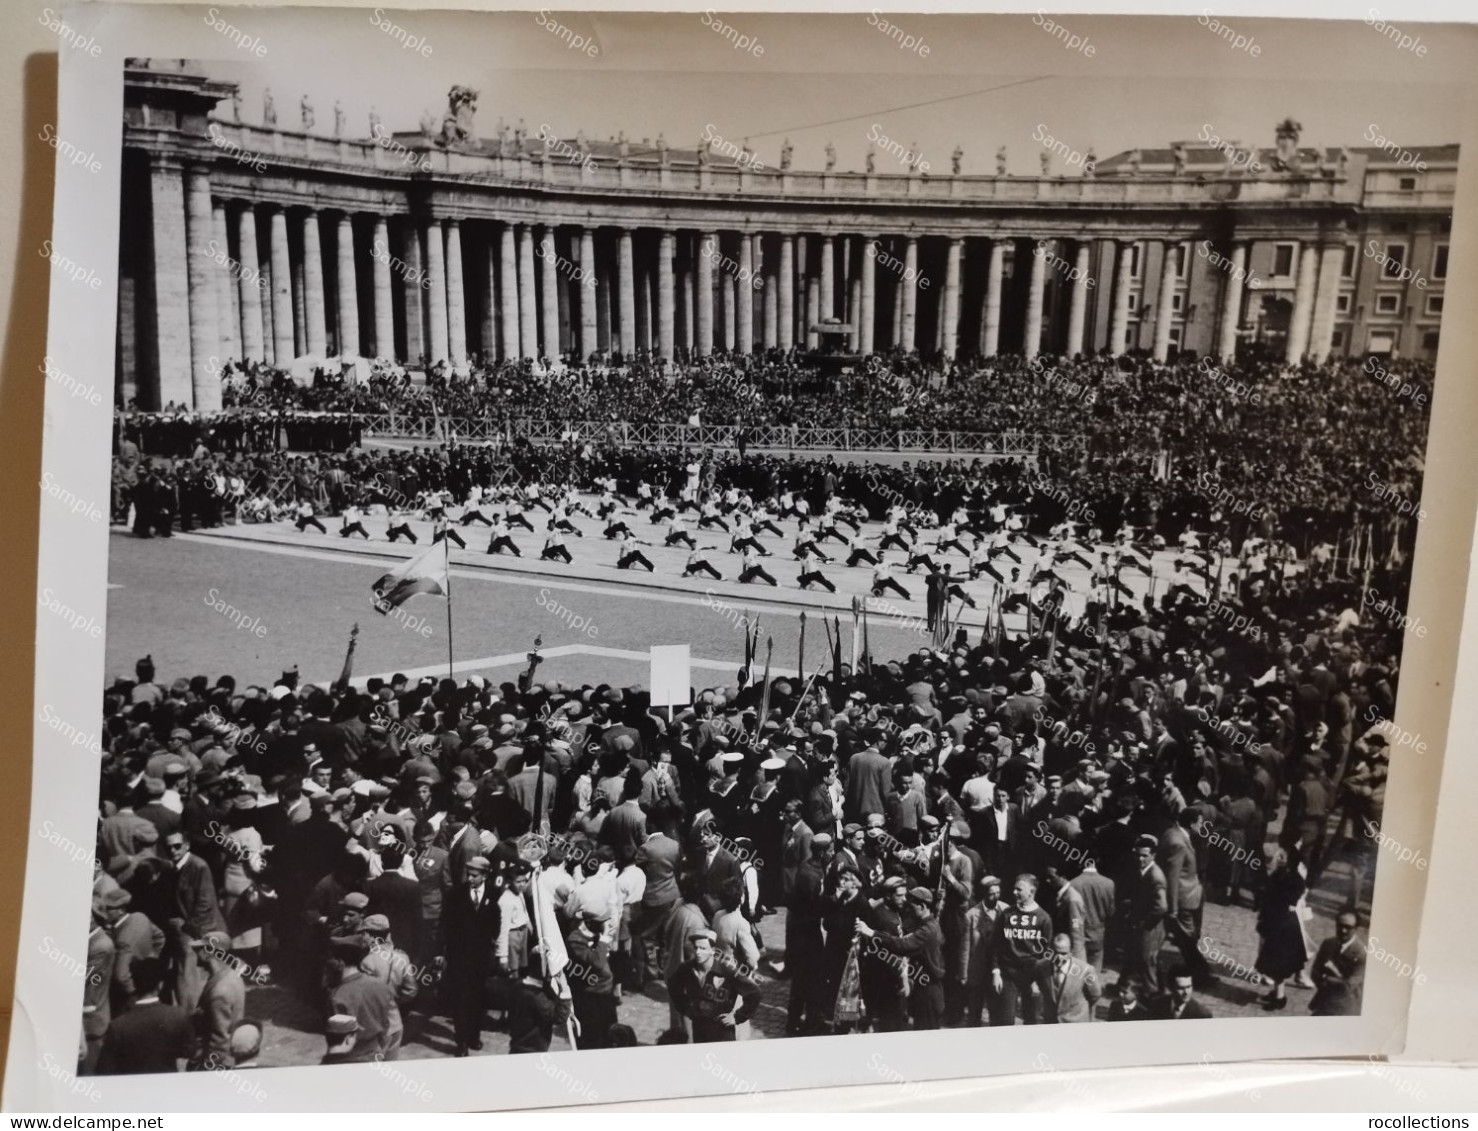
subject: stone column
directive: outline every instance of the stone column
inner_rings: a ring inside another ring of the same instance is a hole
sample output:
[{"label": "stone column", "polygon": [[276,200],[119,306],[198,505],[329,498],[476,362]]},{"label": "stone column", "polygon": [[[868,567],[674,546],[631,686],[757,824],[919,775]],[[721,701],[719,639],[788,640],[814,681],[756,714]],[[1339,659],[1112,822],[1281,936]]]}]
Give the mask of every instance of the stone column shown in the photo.
[{"label": "stone column", "polygon": [[440,222],[433,220],[426,226],[426,243],[428,294],[428,318],[429,364],[433,366],[438,363],[449,361],[449,349],[445,250]]},{"label": "stone column", "polygon": [[184,171],[169,158],[154,155],[151,159],[152,272],[154,287],[154,357],[157,367],[157,390],[143,398],[146,403],[156,398],[159,408],[170,402],[189,407],[194,398],[189,297],[193,267],[188,256]]},{"label": "stone column", "polygon": [[658,284],[658,346],[660,358],[664,361],[673,361],[675,354],[675,285],[673,260],[676,252],[676,237],[672,231],[662,231],[659,241],[657,270]]},{"label": "stone column", "polygon": [[597,270],[595,256],[594,231],[588,227],[579,229],[579,282],[580,286],[579,301],[580,326],[579,341],[580,360],[584,362],[599,348],[597,306]]},{"label": "stone column", "polygon": [[1318,278],[1313,307],[1311,336],[1309,351],[1315,362],[1322,364],[1328,357],[1332,349],[1337,297],[1339,292],[1340,276],[1343,264],[1343,246],[1338,243],[1324,245],[1318,252]]},{"label": "stone column", "polygon": [[1083,353],[1085,336],[1087,303],[1090,283],[1090,248],[1087,240],[1079,240],[1076,249],[1070,301],[1067,353],[1070,358]]},{"label": "stone column", "polygon": [[[308,341],[306,319],[305,261],[301,249],[301,229],[299,235],[299,255],[291,261],[291,288],[294,334],[293,356],[308,354]],[[289,253],[291,257],[291,232],[289,238]]]},{"label": "stone column", "polygon": [[1235,357],[1243,297],[1246,263],[1248,249],[1246,243],[1238,242],[1232,246],[1230,258],[1231,267],[1225,272],[1226,276],[1218,337],[1217,356],[1223,363],[1232,361]]},{"label": "stone column", "polygon": [[302,228],[304,285],[304,310],[307,353],[314,356],[325,356],[327,352],[327,316],[319,217],[316,210],[308,209],[302,217]]},{"label": "stone column", "polygon": [[246,360],[266,362],[263,313],[263,301],[265,294],[262,282],[264,276],[258,265],[257,235],[254,209],[251,203],[244,203],[237,216],[238,256],[241,267],[237,281],[241,314],[241,327],[243,356]]},{"label": "stone column", "polygon": [[1046,269],[1044,241],[1030,238],[1027,242],[1031,264],[1022,353],[1023,357],[1029,360],[1037,356],[1040,350],[1043,325],[1044,294]]},{"label": "stone column", "polygon": [[426,352],[426,327],[425,308],[429,284],[426,276],[419,222],[407,216],[400,223],[403,245],[403,260],[406,266],[402,281],[405,316],[406,363],[411,366],[423,366]]},{"label": "stone column", "polygon": [[[217,279],[220,268],[210,246],[215,236],[215,219],[208,171],[203,167],[191,167],[185,176],[185,238],[188,290],[189,345],[191,362],[190,396],[186,403],[196,411],[218,411],[221,404],[219,369],[209,361],[214,354],[220,362],[221,338]],[[225,257],[226,249],[220,248],[220,254]]]},{"label": "stone column", "polygon": [[848,323],[851,328],[849,332],[848,343],[849,352],[860,353],[861,331],[860,327],[861,317],[861,281],[860,274],[853,273],[850,278],[848,286]]},{"label": "stone column", "polygon": [[754,291],[755,270],[753,249],[750,234],[743,233],[739,236],[738,275],[736,280],[737,318],[736,348],[740,354],[748,355],[753,352],[754,334]]},{"label": "stone column", "polygon": [[339,219],[336,238],[339,353],[341,357],[350,358],[359,357],[359,328],[357,280],[352,218],[346,213]]},{"label": "stone column", "polygon": [[1339,299],[1339,276],[1345,265],[1345,249],[1343,244],[1327,244],[1318,251],[1318,289],[1314,294],[1314,327],[1311,332],[1309,350],[1320,365],[1329,358],[1329,354],[1335,345],[1335,309]]},{"label": "stone column", "polygon": [[519,323],[518,272],[515,225],[505,222],[500,233],[499,282],[502,345],[501,361],[517,360],[520,356],[519,339]]},{"label": "stone column", "polygon": [[451,367],[457,371],[468,368],[466,319],[466,308],[460,223],[455,219],[447,219],[444,223],[446,269],[446,295],[449,359]]},{"label": "stone column", "polygon": [[481,323],[480,349],[487,362],[495,361],[498,355],[499,342],[498,331],[497,280],[498,262],[497,238],[490,225],[479,225],[475,256],[476,267],[482,277],[478,295],[481,299],[480,318]]},{"label": "stone column", "polygon": [[777,297],[776,334],[778,349],[791,350],[794,344],[795,272],[794,237],[783,233],[780,237]]},{"label": "stone column", "polygon": [[1002,238],[996,237],[991,240],[988,264],[986,296],[982,322],[982,356],[989,357],[998,355],[999,349],[999,332],[1000,328],[1005,242]]},{"label": "stone column", "polygon": [[820,286],[818,276],[813,275],[806,278],[806,301],[804,317],[806,347],[811,350],[819,349],[820,335],[815,328],[820,319]]},{"label": "stone column", "polygon": [[274,207],[271,216],[269,238],[271,269],[273,349],[273,364],[281,368],[287,367],[294,357],[294,337],[290,259],[286,211],[280,207]]},{"label": "stone column", "polygon": [[725,351],[733,353],[737,344],[736,323],[736,276],[722,261],[728,257],[721,255],[721,264],[718,274],[723,310],[722,339]]},{"label": "stone column", "polygon": [[[217,315],[223,359],[241,359],[240,323],[235,295],[235,282],[228,262],[216,264],[213,260]],[[220,201],[213,203],[211,236],[225,257],[229,250],[229,237],[225,202]],[[238,270],[241,261],[239,254],[237,258]]]},{"label": "stone column", "polygon": [[617,296],[619,333],[618,338],[619,348],[623,356],[628,360],[634,357],[637,351],[635,296],[635,273],[633,235],[630,229],[622,228],[618,235],[618,292]]},{"label": "stone column", "polygon": [[819,318],[824,321],[833,318],[835,311],[835,256],[833,236],[824,236],[821,241],[820,256],[819,306],[818,310]]},{"label": "stone column", "polygon": [[1297,364],[1309,352],[1310,326],[1318,265],[1318,252],[1314,242],[1309,241],[1301,243],[1294,305],[1289,327],[1285,360],[1291,364]]},{"label": "stone column", "polygon": [[765,276],[765,284],[763,292],[763,347],[767,350],[778,348],[779,334],[779,294],[778,275],[770,270]]},{"label": "stone column", "polygon": [[859,349],[864,355],[874,353],[875,343],[876,289],[876,242],[874,237],[865,237],[861,266],[860,326]]},{"label": "stone column", "polygon": [[713,320],[714,260],[716,253],[716,235],[712,232],[703,232],[700,238],[696,267],[695,301],[696,305],[696,351],[699,356],[709,356],[713,349]]},{"label": "stone column", "polygon": [[915,349],[918,295],[918,237],[909,236],[906,241],[904,260],[904,269],[898,285],[902,288],[902,323],[899,344],[906,353]]},{"label": "stone column", "polygon": [[394,333],[392,280],[389,247],[388,222],[384,216],[375,216],[372,240],[372,261],[374,340],[373,347],[376,356],[394,360],[396,356]]},{"label": "stone column", "polygon": [[682,307],[680,324],[683,347],[690,358],[696,350],[696,331],[695,318],[696,296],[696,279],[695,264],[697,243],[695,237],[684,235],[681,240],[679,257],[680,269],[680,296]]},{"label": "stone column", "polygon": [[1160,241],[1162,268],[1156,306],[1156,316],[1152,355],[1154,361],[1162,364],[1167,361],[1171,342],[1170,338],[1173,316],[1173,299],[1176,288],[1176,270],[1175,253],[1177,245],[1171,241]]},{"label": "stone column", "polygon": [[536,286],[534,265],[533,230],[531,225],[520,225],[518,237],[518,300],[519,332],[521,356],[526,359],[536,359],[539,353],[538,336]]},{"label": "stone column", "polygon": [[1130,293],[1133,265],[1133,241],[1117,240],[1115,244],[1115,279],[1110,334],[1110,349],[1112,356],[1122,356],[1127,352]]},{"label": "stone column", "polygon": [[963,239],[954,238],[949,241],[947,255],[945,284],[941,302],[941,352],[946,359],[953,360],[957,354],[961,285],[961,264],[963,249]]},{"label": "stone column", "polygon": [[560,338],[558,275],[558,257],[554,226],[546,226],[541,237],[539,254],[541,261],[540,273],[542,305],[542,354],[552,361],[558,361],[561,355]]}]

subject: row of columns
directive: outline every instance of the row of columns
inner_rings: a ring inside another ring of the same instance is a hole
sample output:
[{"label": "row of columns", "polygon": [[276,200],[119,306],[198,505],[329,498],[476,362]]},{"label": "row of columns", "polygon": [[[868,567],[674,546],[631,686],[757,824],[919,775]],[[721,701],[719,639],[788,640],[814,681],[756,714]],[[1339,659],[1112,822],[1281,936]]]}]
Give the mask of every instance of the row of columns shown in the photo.
[{"label": "row of columns", "polygon": [[[350,214],[213,199],[208,171],[159,160],[151,169],[160,397],[208,410],[219,405],[218,360],[235,356],[282,366],[299,354],[325,355],[333,342],[341,356],[355,357],[363,343],[376,355],[466,367],[475,336],[484,355],[506,359],[649,350],[669,361],[683,348],[693,354],[816,346],[827,323],[846,328],[848,350],[867,354],[890,347],[956,356],[961,346],[965,239],[948,237],[932,343],[920,342],[920,238],[662,230],[497,223],[466,242],[459,220],[397,221],[397,240],[389,217],[373,214],[357,227]],[[1065,353],[1084,352],[1092,262],[1089,241],[1017,240],[1028,256],[1020,352],[1030,359],[1042,349],[1049,246],[1069,273]],[[1298,250],[1287,359],[1326,358],[1331,348],[1344,245],[1306,242]],[[1129,349],[1134,240],[1105,240],[1098,273],[1112,286],[1107,343],[1115,356]],[[1235,356],[1250,246],[1243,240],[1230,245],[1215,333],[1216,355]],[[986,240],[978,349],[987,357],[1000,352],[1006,238]],[[1169,355],[1179,266],[1177,241],[1159,241],[1161,270],[1154,313],[1153,356],[1163,362]],[[367,260],[371,275],[363,334],[358,271]],[[469,332],[469,294],[484,299],[480,335]],[[404,350],[396,348],[396,308],[404,328]],[[360,234],[369,239],[368,256],[355,255]],[[333,256],[324,264],[325,236],[332,233]]]}]

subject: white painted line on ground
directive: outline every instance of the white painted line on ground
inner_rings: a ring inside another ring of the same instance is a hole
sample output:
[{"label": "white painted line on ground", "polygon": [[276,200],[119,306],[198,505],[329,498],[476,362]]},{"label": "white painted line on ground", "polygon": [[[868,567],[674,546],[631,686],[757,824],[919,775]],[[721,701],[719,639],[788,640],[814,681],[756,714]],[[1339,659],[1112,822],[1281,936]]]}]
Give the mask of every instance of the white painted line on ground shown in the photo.
[{"label": "white painted line on ground", "polygon": [[[545,660],[573,655],[587,655],[636,661],[647,663],[650,657],[648,652],[580,644],[566,644],[540,650]],[[460,680],[484,670],[515,665],[521,667],[527,663],[527,652],[516,652],[478,659],[457,659],[454,666]],[[399,669],[374,676],[356,677],[350,682],[361,687],[370,679],[377,678],[388,683],[395,674],[402,674],[412,681],[417,681],[426,676],[439,677],[447,672],[445,662],[416,668]],[[739,665],[738,661],[723,661],[694,658],[690,662],[693,668],[703,670],[737,672]],[[772,677],[794,678],[797,674],[795,670],[771,665]],[[318,686],[325,686],[333,681],[333,677],[327,680],[309,681]]]}]

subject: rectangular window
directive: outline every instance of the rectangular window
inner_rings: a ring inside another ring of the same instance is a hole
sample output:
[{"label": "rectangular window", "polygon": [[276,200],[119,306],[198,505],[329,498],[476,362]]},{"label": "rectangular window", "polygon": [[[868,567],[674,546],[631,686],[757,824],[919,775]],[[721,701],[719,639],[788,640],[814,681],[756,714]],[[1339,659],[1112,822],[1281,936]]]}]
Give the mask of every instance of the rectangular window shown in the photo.
[{"label": "rectangular window", "polygon": [[1386,315],[1393,315],[1398,313],[1400,308],[1400,295],[1396,293],[1383,293],[1376,296],[1375,310],[1377,314]]},{"label": "rectangular window", "polygon": [[1423,348],[1427,350],[1437,350],[1439,343],[1439,331],[1426,331],[1423,336]]},{"label": "rectangular window", "polygon": [[1407,245],[1403,243],[1387,243],[1385,249],[1385,259],[1382,272],[1384,278],[1400,278],[1404,267],[1407,253]]},{"label": "rectangular window", "polygon": [[1140,278],[1142,274],[1141,244],[1137,242],[1130,246],[1131,269],[1130,274],[1132,278]]},{"label": "rectangular window", "polygon": [[1175,270],[1175,275],[1177,279],[1185,279],[1187,274],[1187,265],[1188,261],[1187,248],[1186,244],[1177,244],[1174,249],[1176,269]]},{"label": "rectangular window", "polygon": [[1435,247],[1431,274],[1433,279],[1445,279],[1447,273],[1449,246],[1445,244],[1440,244]]},{"label": "rectangular window", "polygon": [[1443,295],[1427,295],[1425,305],[1425,314],[1429,316],[1440,316],[1443,312]]},{"label": "rectangular window", "polygon": [[1347,279],[1354,277],[1357,257],[1357,245],[1345,245],[1340,276]]},{"label": "rectangular window", "polygon": [[1178,314],[1182,312],[1184,308],[1184,295],[1178,292],[1172,295],[1172,311]]},{"label": "rectangular window", "polygon": [[1290,243],[1275,245],[1274,250],[1272,274],[1275,277],[1290,277],[1293,272],[1295,245]]},{"label": "rectangular window", "polygon": [[1399,189],[1402,191],[1414,191],[1416,187],[1416,177],[1401,177],[1399,180]]},{"label": "rectangular window", "polygon": [[1349,314],[1353,296],[1352,292],[1341,292],[1336,299],[1336,312],[1340,314]]},{"label": "rectangular window", "polygon": [[1336,351],[1343,351],[1345,344],[1345,332],[1341,329],[1337,329],[1333,332],[1332,339],[1332,348]]}]

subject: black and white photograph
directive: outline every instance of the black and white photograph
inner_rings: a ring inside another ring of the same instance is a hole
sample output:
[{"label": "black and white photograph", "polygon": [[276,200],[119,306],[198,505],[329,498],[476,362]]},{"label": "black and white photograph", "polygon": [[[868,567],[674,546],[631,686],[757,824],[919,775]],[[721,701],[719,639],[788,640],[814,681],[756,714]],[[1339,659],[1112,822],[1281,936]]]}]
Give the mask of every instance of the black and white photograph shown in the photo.
[{"label": "black and white photograph", "polygon": [[[1209,61],[1202,78],[1131,73],[1101,30],[1130,17],[722,14],[325,12],[313,47],[251,8],[188,9],[211,52],[123,58],[115,151],[84,152],[56,131],[57,161],[115,167],[116,293],[110,368],[75,371],[47,357],[48,396],[111,408],[110,483],[94,493],[50,470],[41,490],[107,530],[106,612],[43,587],[38,614],[98,643],[100,718],[41,710],[40,727],[96,760],[96,835],[53,832],[52,844],[94,869],[90,903],[54,956],[84,983],[73,1087],[114,1075],[215,1072],[249,1101],[256,1069],[362,1064],[432,1106],[418,1061],[519,1055],[576,1103],[601,1099],[566,1052],[704,1043],[707,1091],[757,1093],[728,1044],[948,1030],[988,1051],[999,1027],[1119,1024],[1125,1043],[1160,1021],[1212,1021],[1174,1038],[1196,1059],[1217,1022],[1259,1022],[1242,1036],[1362,1013],[1367,978],[1421,984],[1415,949],[1371,928],[1376,900],[1421,881],[1431,849],[1386,831],[1387,776],[1441,756],[1440,739],[1396,715],[1405,659],[1431,628],[1410,610],[1467,96],[1410,75],[1438,45],[1379,18],[1326,29],[1387,68],[1314,83],[1277,21],[1178,15],[1163,42]],[[51,269],[84,288],[97,261],[58,232]],[[665,69],[619,66],[626,40],[662,33]],[[550,66],[482,49],[513,26]]]}]

